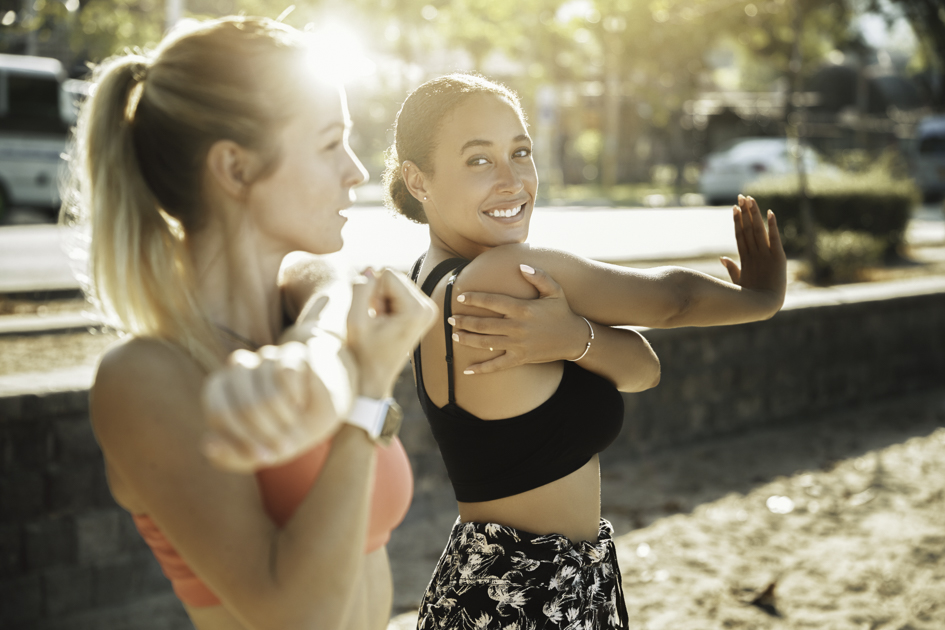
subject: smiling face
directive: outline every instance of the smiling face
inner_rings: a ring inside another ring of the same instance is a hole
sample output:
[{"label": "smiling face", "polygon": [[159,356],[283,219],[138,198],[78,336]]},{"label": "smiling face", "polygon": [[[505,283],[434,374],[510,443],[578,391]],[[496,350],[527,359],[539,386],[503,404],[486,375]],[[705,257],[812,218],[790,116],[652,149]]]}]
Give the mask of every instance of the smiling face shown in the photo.
[{"label": "smiling face", "polygon": [[347,220],[340,212],[353,202],[352,188],[364,182],[368,175],[347,142],[351,126],[344,93],[337,89],[321,88],[306,97],[306,105],[280,132],[280,160],[275,170],[251,186],[248,200],[253,222],[274,248],[323,254],[338,251],[343,245],[341,230]]},{"label": "smiling face", "polygon": [[525,241],[539,181],[532,157],[532,144],[522,119],[506,100],[491,94],[473,94],[443,118],[436,137],[436,146],[432,158],[432,173],[423,175],[424,206],[434,244],[469,259],[493,247]]}]

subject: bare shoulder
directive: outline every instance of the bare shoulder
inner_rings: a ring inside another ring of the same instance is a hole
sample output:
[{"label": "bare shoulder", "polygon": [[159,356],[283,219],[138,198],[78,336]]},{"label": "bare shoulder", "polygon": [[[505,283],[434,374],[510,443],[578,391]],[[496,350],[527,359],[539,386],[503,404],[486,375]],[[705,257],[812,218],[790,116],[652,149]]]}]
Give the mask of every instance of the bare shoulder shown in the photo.
[{"label": "bare shoulder", "polygon": [[155,339],[131,338],[119,342],[108,349],[99,364],[90,393],[90,412],[92,423],[100,439],[109,437],[118,429],[142,422],[154,417],[173,417],[184,411],[192,412],[199,401],[199,395],[205,373],[191,357],[175,345]]},{"label": "bare shoulder", "polygon": [[601,264],[565,251],[522,243],[503,245],[485,252],[472,261],[461,277],[463,281],[462,290],[489,291],[524,298],[535,298],[538,294],[534,287],[523,278],[519,266],[523,264],[542,269],[560,282],[579,282],[589,280],[595,273],[599,274],[602,269]]},{"label": "bare shoulder", "polygon": [[493,248],[481,254],[469,263],[457,279],[455,293],[466,291],[479,291],[499,293],[520,298],[538,298],[538,291],[523,278],[519,266],[525,264],[534,258],[534,250],[529,244],[510,244]]},{"label": "bare shoulder", "polygon": [[342,275],[336,265],[319,256],[304,252],[292,252],[284,259],[280,270],[278,283],[282,294],[285,311],[292,321],[296,321],[305,310],[313,296],[332,287]]},{"label": "bare shoulder", "polygon": [[97,368],[93,391],[109,391],[116,386],[123,388],[130,387],[138,391],[150,389],[157,385],[172,381],[180,383],[191,382],[194,376],[203,376],[203,371],[195,361],[180,348],[173,344],[157,339],[134,337],[120,341],[108,348]]},{"label": "bare shoulder", "polygon": [[304,283],[316,290],[332,282],[337,276],[338,272],[337,267],[323,257],[305,252],[291,252],[284,260],[280,269],[279,284],[283,287]]}]

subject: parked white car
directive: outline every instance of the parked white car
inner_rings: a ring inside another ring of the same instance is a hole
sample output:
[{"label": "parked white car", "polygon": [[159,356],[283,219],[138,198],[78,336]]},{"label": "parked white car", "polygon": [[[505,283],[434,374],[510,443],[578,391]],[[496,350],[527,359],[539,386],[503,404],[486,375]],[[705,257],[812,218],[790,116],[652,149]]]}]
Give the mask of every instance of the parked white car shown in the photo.
[{"label": "parked white car", "polygon": [[916,128],[915,178],[925,198],[937,198],[945,194],[945,116],[932,116],[922,120]]},{"label": "parked white car", "polygon": [[59,61],[47,58],[0,54],[0,220],[11,205],[38,207],[57,210],[60,204],[59,181],[68,130],[76,121],[76,101],[89,92],[87,82],[67,79]]},{"label": "parked white car", "polygon": [[[700,192],[709,204],[735,204],[738,194],[744,192],[747,185],[763,177],[796,172],[797,167],[794,155],[796,142],[784,138],[750,137],[735,140],[717,151],[711,153],[707,156],[699,181]],[[825,166],[819,156],[812,148],[805,146],[803,152],[805,170],[809,173],[816,171],[823,170]]]}]

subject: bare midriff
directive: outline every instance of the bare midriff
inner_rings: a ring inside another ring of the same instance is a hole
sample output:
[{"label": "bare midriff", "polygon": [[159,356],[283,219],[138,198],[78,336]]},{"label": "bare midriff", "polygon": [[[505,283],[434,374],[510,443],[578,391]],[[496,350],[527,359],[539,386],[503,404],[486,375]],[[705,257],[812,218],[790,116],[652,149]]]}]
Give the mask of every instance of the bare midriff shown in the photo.
[{"label": "bare midriff", "polygon": [[[366,555],[363,563],[357,591],[352,600],[346,624],[338,630],[382,630],[387,627],[392,605],[392,583],[390,577],[390,568],[385,546]],[[196,630],[248,630],[224,605],[208,607],[191,607],[184,605]],[[310,629],[315,630],[319,625],[313,624]]]},{"label": "bare midriff", "polygon": [[471,522],[496,523],[540,535],[556,533],[566,536],[573,542],[597,540],[600,520],[600,472],[598,455],[594,455],[584,466],[563,478],[523,493],[495,500],[471,503],[458,502],[461,522]]}]

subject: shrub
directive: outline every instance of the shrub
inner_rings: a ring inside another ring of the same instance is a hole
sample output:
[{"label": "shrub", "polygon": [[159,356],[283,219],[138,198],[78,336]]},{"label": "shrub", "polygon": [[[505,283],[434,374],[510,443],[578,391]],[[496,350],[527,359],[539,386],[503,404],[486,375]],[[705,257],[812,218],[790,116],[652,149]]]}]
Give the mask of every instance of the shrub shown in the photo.
[{"label": "shrub", "polygon": [[863,269],[881,264],[887,244],[885,239],[866,232],[847,230],[841,231],[820,231],[817,235],[817,247],[816,268],[813,278],[826,283],[837,283],[850,282],[860,279]]},{"label": "shrub", "polygon": [[[910,179],[893,179],[884,169],[872,169],[861,173],[838,172],[813,174],[808,177],[808,193],[814,222],[818,232],[854,231],[869,234],[882,242],[884,255],[893,255],[902,243],[911,210],[920,200],[918,189]],[[790,253],[798,253],[804,250],[805,240],[800,214],[800,199],[797,175],[789,175],[760,180],[746,187],[746,194],[753,196],[763,211],[770,208],[775,212],[782,231],[786,250]]]}]

